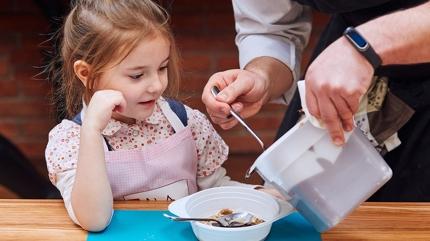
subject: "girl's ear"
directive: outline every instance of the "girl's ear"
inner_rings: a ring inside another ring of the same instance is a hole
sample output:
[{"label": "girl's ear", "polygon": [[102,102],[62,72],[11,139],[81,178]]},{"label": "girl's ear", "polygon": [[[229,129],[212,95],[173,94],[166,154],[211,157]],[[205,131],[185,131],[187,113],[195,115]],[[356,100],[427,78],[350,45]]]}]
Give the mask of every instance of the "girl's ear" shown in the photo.
[{"label": "girl's ear", "polygon": [[74,68],[74,72],[76,75],[81,81],[85,87],[87,87],[88,75],[89,77],[90,69],[90,65],[86,62],[82,60],[78,60],[76,61],[75,61],[73,66]]}]

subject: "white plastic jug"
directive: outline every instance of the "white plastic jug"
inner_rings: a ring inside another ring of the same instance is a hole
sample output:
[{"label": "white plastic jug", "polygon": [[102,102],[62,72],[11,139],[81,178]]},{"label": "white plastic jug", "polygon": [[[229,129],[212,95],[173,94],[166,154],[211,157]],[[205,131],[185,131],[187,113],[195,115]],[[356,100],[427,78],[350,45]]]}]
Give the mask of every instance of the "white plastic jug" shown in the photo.
[{"label": "white plastic jug", "polygon": [[281,193],[290,198],[290,202],[318,231],[323,232],[335,226],[357,207],[374,193],[392,177],[392,171],[384,160],[358,128],[354,129],[346,139],[345,145],[341,147],[335,146],[326,130],[315,127],[305,118],[279,139],[257,158],[250,170],[256,170],[266,182],[275,186]]}]

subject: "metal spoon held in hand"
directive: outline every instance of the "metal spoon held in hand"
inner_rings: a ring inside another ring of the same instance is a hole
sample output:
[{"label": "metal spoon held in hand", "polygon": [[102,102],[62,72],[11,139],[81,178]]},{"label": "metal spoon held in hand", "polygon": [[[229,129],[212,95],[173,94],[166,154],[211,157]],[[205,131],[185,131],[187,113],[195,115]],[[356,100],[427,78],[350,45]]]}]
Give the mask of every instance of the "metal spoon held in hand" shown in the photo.
[{"label": "metal spoon held in hand", "polygon": [[163,216],[170,219],[174,221],[200,221],[215,222],[221,227],[237,227],[250,226],[252,223],[253,215],[247,212],[238,212],[236,213],[228,214],[215,219],[216,218],[186,218],[174,216],[171,216],[167,214],[163,214]]},{"label": "metal spoon held in hand", "polygon": [[[262,141],[256,134],[244,121],[237,112],[234,111],[230,105],[230,114],[252,135],[257,141],[260,145],[262,149],[263,151],[264,149],[264,144]],[[216,96],[220,91],[217,86],[213,86],[211,89],[211,92],[214,97],[216,97]]]}]

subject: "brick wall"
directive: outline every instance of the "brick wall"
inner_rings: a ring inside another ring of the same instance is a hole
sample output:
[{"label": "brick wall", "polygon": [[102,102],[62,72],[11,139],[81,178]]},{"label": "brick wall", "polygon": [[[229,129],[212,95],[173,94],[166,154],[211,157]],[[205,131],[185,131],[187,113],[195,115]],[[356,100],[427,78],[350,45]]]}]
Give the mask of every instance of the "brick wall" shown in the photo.
[{"label": "brick wall", "polygon": [[[49,85],[41,78],[36,76],[40,70],[35,66],[42,66],[43,58],[39,44],[47,38],[43,34],[49,32],[48,23],[38,7],[32,0],[0,0],[0,68],[0,133],[8,138],[20,148],[23,152],[35,165],[42,174],[47,175],[44,160],[44,150],[47,140],[47,134],[54,124],[53,115],[48,101]],[[204,112],[204,107],[200,99],[202,88],[211,74],[217,71],[238,67],[237,52],[234,42],[234,23],[230,1],[225,0],[220,1],[176,0],[172,7],[172,23],[183,59],[184,75],[181,89],[182,97],[187,104]],[[231,152],[231,159],[226,165],[231,176],[237,179],[241,179],[247,167],[253,162],[260,152],[259,146],[240,126],[228,131],[223,131],[218,128],[222,136],[230,146]],[[271,144],[286,107],[270,105],[262,110],[258,115],[247,120],[253,126],[266,144]],[[322,26],[326,20],[324,16],[318,14],[315,19],[314,32],[311,44],[306,51],[303,63],[307,63],[310,50],[315,42],[315,38],[320,32]],[[250,182],[257,182],[259,178],[255,177]]]},{"label": "brick wall", "polygon": [[31,0],[15,1],[10,1],[0,0],[0,58],[0,133],[8,138],[20,148],[41,171],[45,169],[42,164],[44,149],[47,139],[47,132],[52,126],[53,122],[48,118],[49,110],[47,95],[49,88],[47,83],[33,77],[40,71],[34,66],[40,66],[42,62],[42,56],[40,53],[39,44],[45,39],[41,34],[47,32],[48,28],[47,22],[35,4]]}]

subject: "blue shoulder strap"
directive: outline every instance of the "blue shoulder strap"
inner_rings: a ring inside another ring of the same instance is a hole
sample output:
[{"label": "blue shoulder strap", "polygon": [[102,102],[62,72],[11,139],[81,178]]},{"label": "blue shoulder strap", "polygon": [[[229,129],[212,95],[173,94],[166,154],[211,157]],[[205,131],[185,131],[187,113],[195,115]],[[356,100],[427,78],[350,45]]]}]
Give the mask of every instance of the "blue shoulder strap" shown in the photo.
[{"label": "blue shoulder strap", "polygon": [[81,112],[78,113],[78,114],[73,117],[72,121],[77,124],[80,125],[82,125],[81,114]]},{"label": "blue shoulder strap", "polygon": [[[72,121],[77,124],[81,126],[82,125],[81,112],[78,113],[78,114],[73,117]],[[109,151],[112,151],[113,149],[105,137],[103,136],[104,139]]]},{"label": "blue shoulder strap", "polygon": [[166,98],[166,100],[168,103],[173,112],[176,114],[181,121],[184,126],[187,126],[188,121],[187,119],[187,115],[185,107],[182,103],[176,100],[168,98]]}]

